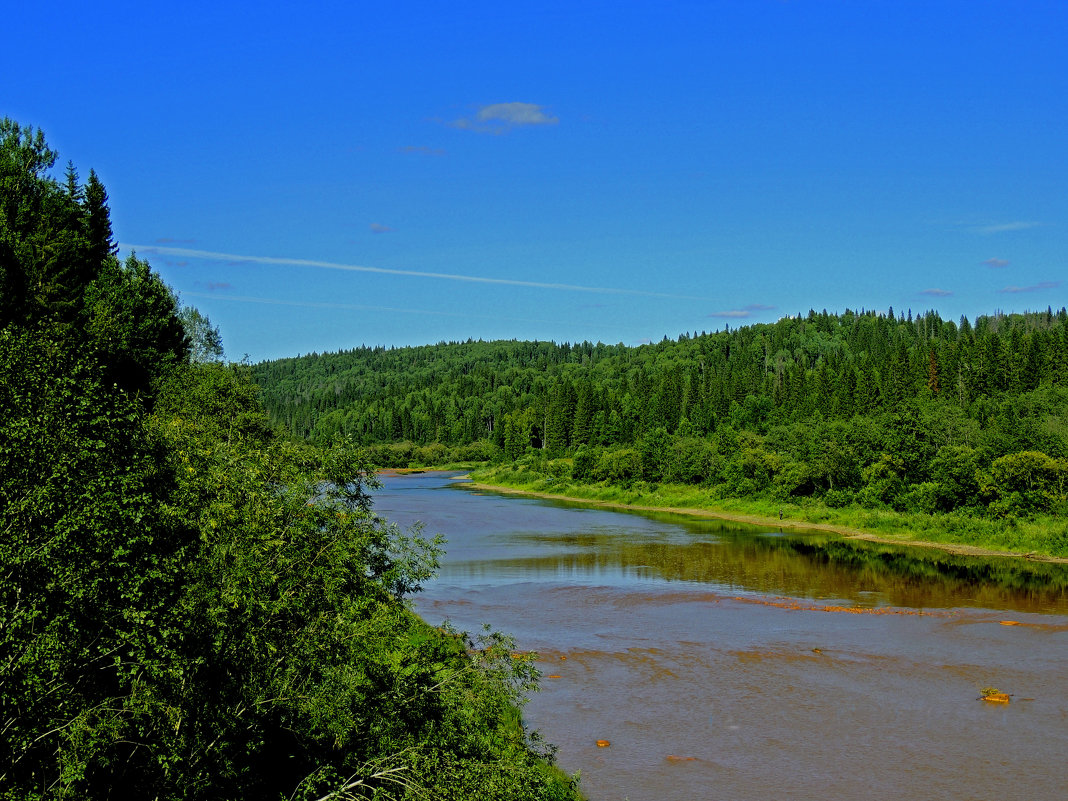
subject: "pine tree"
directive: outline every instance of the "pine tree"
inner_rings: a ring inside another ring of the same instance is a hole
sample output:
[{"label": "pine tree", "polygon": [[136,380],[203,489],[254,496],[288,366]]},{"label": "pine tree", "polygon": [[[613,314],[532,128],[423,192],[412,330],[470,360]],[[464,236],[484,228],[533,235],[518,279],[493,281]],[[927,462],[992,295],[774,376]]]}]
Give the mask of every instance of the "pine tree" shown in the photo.
[{"label": "pine tree", "polygon": [[68,198],[74,203],[80,206],[84,199],[84,192],[79,182],[79,177],[76,169],[72,161],[68,161],[66,172],[66,190]]},{"label": "pine tree", "polygon": [[929,350],[927,377],[927,389],[934,395],[940,394],[939,371],[939,367],[936,353],[934,347]]},{"label": "pine tree", "polygon": [[595,409],[592,389],[589,381],[584,381],[578,386],[571,440],[575,446],[591,443],[593,435],[593,424]]},{"label": "pine tree", "polygon": [[108,194],[94,171],[90,170],[85,190],[85,200],[84,205],[87,216],[87,229],[90,254],[90,261],[99,268],[109,257],[113,257],[118,253],[118,248],[114,241],[110,217],[110,211],[107,205]]}]

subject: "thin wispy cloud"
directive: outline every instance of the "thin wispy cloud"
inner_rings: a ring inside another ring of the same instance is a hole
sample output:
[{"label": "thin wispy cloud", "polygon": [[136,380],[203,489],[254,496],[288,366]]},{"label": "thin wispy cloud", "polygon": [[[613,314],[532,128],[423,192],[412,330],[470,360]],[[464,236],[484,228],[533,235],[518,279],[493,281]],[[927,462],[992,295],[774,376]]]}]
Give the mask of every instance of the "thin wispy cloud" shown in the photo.
[{"label": "thin wispy cloud", "polygon": [[978,233],[988,235],[1032,229],[1041,226],[1042,223],[1035,221],[1012,221],[1004,223],[994,224],[973,227],[973,230]]},{"label": "thin wispy cloud", "polygon": [[992,269],[1002,269],[1008,266],[1010,262],[1008,260],[997,258],[990,258],[983,261],[982,264]]},{"label": "thin wispy cloud", "polygon": [[157,244],[195,244],[195,239],[179,239],[168,237],[163,237],[155,240]]},{"label": "thin wispy cloud", "polygon": [[223,290],[227,290],[233,287],[229,282],[195,282],[195,285],[199,286],[203,286],[212,292]]},{"label": "thin wispy cloud", "polygon": [[382,312],[475,319],[519,321],[554,325],[557,321],[516,317],[512,316],[504,317],[468,313],[357,304],[351,304],[331,302],[299,301],[249,296],[221,295],[192,291],[194,292],[183,292],[182,296],[206,298],[244,303],[323,309],[366,311]]},{"label": "thin wispy cloud", "polygon": [[708,317],[733,319],[740,318],[742,319],[751,317],[756,312],[773,310],[776,307],[762,304],[751,304],[740,309],[734,309],[715,312],[709,314]]},{"label": "thin wispy cloud", "polygon": [[1059,281],[1044,281],[1031,286],[1008,286],[998,291],[1001,293],[1015,294],[1020,293],[1026,293],[1058,288],[1062,283]]},{"label": "thin wispy cloud", "polygon": [[601,287],[476,276],[364,266],[314,260],[259,256],[249,256],[191,249],[120,243],[121,248],[129,250],[139,250],[150,254],[182,256],[189,258],[226,262],[234,265],[257,264],[304,267],[395,276],[411,278],[420,278],[561,291],[662,298],[677,300],[713,300],[691,295],[667,293],[611,287]]},{"label": "thin wispy cloud", "polygon": [[547,113],[541,105],[523,102],[494,103],[481,107],[473,116],[456,119],[448,124],[452,127],[479,133],[502,134],[519,127],[555,125],[559,122],[558,118]]},{"label": "thin wispy cloud", "polygon": [[919,294],[921,295],[937,297],[948,297],[955,294],[951,291],[938,288],[930,288],[921,291]]},{"label": "thin wispy cloud", "polygon": [[393,229],[390,227],[380,223],[374,222],[370,224],[369,228],[372,233],[378,234],[391,232]]}]

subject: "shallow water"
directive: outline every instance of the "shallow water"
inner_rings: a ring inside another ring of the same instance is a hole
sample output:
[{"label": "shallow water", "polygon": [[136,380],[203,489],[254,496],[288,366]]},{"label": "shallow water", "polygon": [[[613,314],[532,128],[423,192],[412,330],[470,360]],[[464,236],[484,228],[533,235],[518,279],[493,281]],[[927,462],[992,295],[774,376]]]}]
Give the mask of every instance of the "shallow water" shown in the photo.
[{"label": "shallow water", "polygon": [[[774,530],[664,515],[640,515],[473,491],[441,474],[386,477],[374,509],[405,528],[417,521],[450,540],[440,572],[418,598],[417,611],[433,624],[448,618],[459,630],[479,631],[483,622],[515,635],[520,648],[539,652],[543,687],[524,710],[527,721],[558,747],[558,762],[567,772],[581,771],[583,789],[594,801],[613,799],[1059,799],[1068,797],[1064,760],[1068,750],[1068,569],[1012,560],[968,560],[906,549],[857,547],[824,534],[786,536]],[[1008,706],[977,700],[986,685],[1014,694]]]}]

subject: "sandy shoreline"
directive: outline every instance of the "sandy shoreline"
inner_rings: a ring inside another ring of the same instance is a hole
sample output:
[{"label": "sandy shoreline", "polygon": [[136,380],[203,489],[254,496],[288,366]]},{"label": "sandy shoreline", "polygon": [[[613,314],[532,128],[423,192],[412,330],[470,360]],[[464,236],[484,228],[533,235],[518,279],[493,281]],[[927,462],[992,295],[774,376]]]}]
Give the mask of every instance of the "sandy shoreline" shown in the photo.
[{"label": "sandy shoreline", "polygon": [[[1005,557],[1060,564],[1068,564],[1068,558],[1048,556],[1030,556],[1019,553],[995,550],[957,543],[945,543],[889,537],[840,526],[788,519],[780,520],[768,517],[682,507],[649,506],[591,499],[471,482],[470,486],[476,489],[508,494],[573,502],[608,509],[621,509],[654,512],[664,512],[781,528],[815,530],[839,534],[845,538],[881,544],[914,546],[939,550],[955,555],[985,557]],[[465,474],[456,479],[468,479]]]}]

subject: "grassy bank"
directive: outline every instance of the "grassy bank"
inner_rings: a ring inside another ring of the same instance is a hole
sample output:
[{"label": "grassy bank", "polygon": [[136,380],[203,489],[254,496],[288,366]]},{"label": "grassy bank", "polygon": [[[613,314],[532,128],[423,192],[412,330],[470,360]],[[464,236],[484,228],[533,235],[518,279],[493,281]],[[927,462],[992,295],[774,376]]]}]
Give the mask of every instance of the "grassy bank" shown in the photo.
[{"label": "grassy bank", "polygon": [[465,471],[469,472],[485,467],[485,463],[456,462],[430,465],[415,465],[408,467],[383,467],[378,470],[378,475],[411,475],[432,472],[448,472]]},{"label": "grassy bank", "polygon": [[628,486],[605,484],[584,484],[573,481],[560,469],[554,476],[551,469],[543,473],[524,465],[483,466],[470,472],[473,482],[491,487],[542,495],[638,509],[661,510],[729,518],[743,522],[798,528],[813,528],[834,531],[853,538],[918,545],[927,545],[961,553],[1014,555],[1068,562],[1068,521],[1047,516],[1030,519],[987,519],[958,513],[929,515],[858,507],[831,508],[809,499],[799,503],[759,497],[737,498],[715,498],[706,490],[692,485],[633,483]]}]

